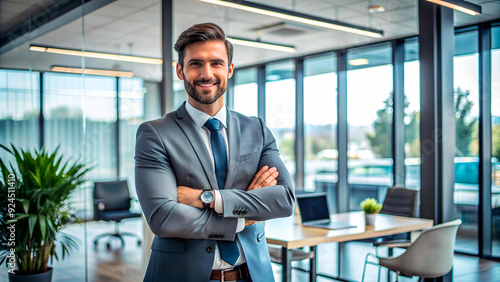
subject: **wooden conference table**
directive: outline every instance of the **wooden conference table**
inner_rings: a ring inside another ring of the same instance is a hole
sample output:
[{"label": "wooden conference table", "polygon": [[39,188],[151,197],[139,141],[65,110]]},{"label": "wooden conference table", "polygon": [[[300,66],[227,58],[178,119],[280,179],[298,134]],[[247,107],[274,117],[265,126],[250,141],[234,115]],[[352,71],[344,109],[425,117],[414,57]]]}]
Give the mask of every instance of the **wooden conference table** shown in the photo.
[{"label": "wooden conference table", "polygon": [[[335,214],[330,217],[334,221],[346,222],[357,227],[347,229],[333,230],[302,226],[298,216],[293,216],[286,218],[275,219],[267,221],[265,225],[266,239],[268,243],[278,245],[282,247],[282,281],[291,281],[291,257],[292,249],[309,246],[315,252],[315,256],[311,261],[311,281],[316,281],[316,246],[320,244],[334,242],[345,242],[363,239],[372,238],[420,230],[429,228],[433,226],[433,220],[417,218],[412,218],[378,214],[376,221],[374,226],[365,226],[364,213],[361,211]],[[340,248],[339,250],[339,277],[340,279]]]}]

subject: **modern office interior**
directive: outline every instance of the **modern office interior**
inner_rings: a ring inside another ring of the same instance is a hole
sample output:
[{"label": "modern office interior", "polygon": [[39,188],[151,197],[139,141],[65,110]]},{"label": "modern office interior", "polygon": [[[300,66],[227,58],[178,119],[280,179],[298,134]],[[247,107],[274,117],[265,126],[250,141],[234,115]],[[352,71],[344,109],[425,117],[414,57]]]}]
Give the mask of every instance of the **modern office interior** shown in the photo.
[{"label": "modern office interior", "polygon": [[[194,24],[212,21],[221,26],[233,44],[235,69],[225,96],[227,107],[249,116],[261,117],[274,134],[280,154],[294,181],[296,194],[327,193],[331,214],[360,211],[361,200],[371,196],[383,204],[388,189],[395,186],[418,191],[417,217],[433,220],[434,225],[461,218],[454,248],[454,268],[442,279],[448,281],[500,281],[500,1],[486,0],[425,1],[421,0],[283,0],[270,1],[146,0],[80,0],[72,1],[0,0],[0,145],[31,151],[45,149],[52,152],[57,148],[64,161],[80,161],[90,168],[85,181],[69,198],[72,209],[81,222],[67,225],[62,231],[76,238],[77,245],[68,257],[48,263],[53,267],[52,281],[142,281],[149,257],[151,233],[141,216],[122,220],[118,231],[133,233],[140,237],[126,236],[123,244],[118,240],[93,242],[97,235],[115,230],[115,223],[95,218],[95,183],[125,181],[131,198],[136,198],[134,171],[135,133],[141,122],[155,119],[178,108],[187,98],[183,83],[174,76],[177,55],[172,47],[181,32]],[[341,244],[333,242],[317,245],[317,281],[337,281],[328,276],[339,276],[348,281],[361,281],[366,253],[375,251],[372,243],[357,241]],[[310,281],[309,260],[292,262],[291,281]],[[281,263],[273,263],[275,281],[284,281]],[[377,281],[377,267],[368,267],[366,281]],[[443,2],[470,7],[478,13],[442,6]],[[0,157],[4,163],[16,161],[6,150],[0,148]],[[138,215],[141,211],[140,204],[132,199],[130,210]],[[5,262],[0,268],[0,279],[9,279]],[[381,270],[382,280],[388,280],[387,272]],[[400,281],[414,281],[418,279],[401,277]]]}]

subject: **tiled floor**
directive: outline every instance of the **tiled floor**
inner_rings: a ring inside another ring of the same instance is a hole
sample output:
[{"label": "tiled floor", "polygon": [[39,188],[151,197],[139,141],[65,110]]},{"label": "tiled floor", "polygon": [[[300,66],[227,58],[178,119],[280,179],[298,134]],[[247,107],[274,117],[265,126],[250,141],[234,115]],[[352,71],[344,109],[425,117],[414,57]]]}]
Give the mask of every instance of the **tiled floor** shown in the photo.
[{"label": "tiled floor", "polygon": [[[147,261],[143,259],[143,252],[142,247],[137,246],[136,239],[126,237],[126,245],[122,250],[118,241],[113,241],[112,248],[108,251],[103,240],[96,249],[93,244],[93,238],[100,233],[113,231],[114,225],[103,222],[89,222],[85,228],[81,225],[75,225],[68,228],[67,232],[78,238],[80,242],[79,250],[72,253],[70,257],[54,263],[53,282],[84,282],[88,281],[97,282],[129,282],[142,281]],[[471,281],[500,281],[500,262],[480,259],[471,256],[455,255],[454,274],[453,272],[454,281],[466,282]],[[366,253],[373,250],[368,243],[352,242],[345,245],[345,251],[342,257],[342,276],[349,280],[360,281]],[[318,251],[319,258],[318,265],[319,272],[331,275],[337,275],[337,243],[320,245]],[[143,227],[141,219],[132,219],[122,222],[120,229],[124,231],[132,232],[142,234]],[[292,270],[292,281],[309,281],[309,274],[298,270]],[[368,270],[364,281],[376,281],[377,271],[376,266],[368,266]],[[281,265],[273,264],[276,281],[281,281]],[[0,281],[6,281],[6,270],[4,264],[0,270]],[[294,262],[294,266],[308,267],[308,261]],[[387,281],[386,271],[381,271],[381,281]],[[335,281],[322,277],[318,277],[318,282]],[[408,279],[404,278],[399,281],[417,281],[417,279]],[[82,243],[87,241],[87,247]]]}]

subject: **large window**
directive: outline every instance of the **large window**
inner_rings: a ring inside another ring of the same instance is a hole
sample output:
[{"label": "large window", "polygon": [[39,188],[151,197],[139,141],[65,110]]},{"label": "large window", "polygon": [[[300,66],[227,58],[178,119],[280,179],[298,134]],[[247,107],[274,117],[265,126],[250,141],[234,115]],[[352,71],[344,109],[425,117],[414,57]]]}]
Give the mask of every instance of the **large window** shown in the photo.
[{"label": "large window", "polygon": [[493,256],[498,257],[500,256],[500,199],[499,195],[500,191],[500,107],[497,105],[500,105],[500,27],[492,28],[492,37],[491,66],[492,70],[491,79],[491,97],[491,111],[492,119],[491,123],[492,143],[492,210],[492,230],[493,248],[492,252]]},{"label": "large window", "polygon": [[392,145],[392,107],[393,77],[391,48],[389,44],[360,50],[353,50],[348,52],[347,93],[348,103],[347,107],[348,135],[348,180],[351,190],[351,210],[358,210],[360,201],[369,196],[377,198],[381,202],[385,191],[393,182],[392,168],[393,162],[391,157]]},{"label": "large window", "polygon": [[249,68],[235,71],[234,79],[235,79],[234,89],[233,96],[233,110],[248,116],[258,116],[258,95],[257,72],[257,68]]},{"label": "large window", "polygon": [[[7,70],[0,69],[0,144],[10,147],[10,143],[21,149],[30,149],[38,147],[39,143],[39,131],[38,118],[40,110],[39,89],[39,79],[40,75],[38,72]],[[0,150],[0,158],[7,160],[11,160],[10,155],[6,154],[4,150]]]},{"label": "large window", "polygon": [[337,178],[337,157],[338,155],[336,142],[337,120],[337,86],[336,57],[332,54],[326,56],[316,57],[304,60],[304,140],[305,152],[304,175],[305,183],[304,190],[309,191],[325,191],[329,187],[335,185]]},{"label": "large window", "polygon": [[470,31],[456,34],[455,39],[454,78],[454,91],[456,138],[454,199],[455,215],[457,218],[461,218],[463,222],[458,231],[456,249],[463,251],[474,253],[478,253],[477,235],[478,225],[478,216],[477,209],[479,201],[478,192],[479,188],[478,147],[479,89],[478,75],[479,71],[478,64],[478,35],[477,31]]},{"label": "large window", "polygon": [[266,123],[276,139],[278,147],[281,157],[285,164],[293,180],[295,173],[295,156],[294,152],[295,136],[295,114],[296,110],[295,101],[295,83],[294,74],[295,66],[292,60],[281,63],[271,64],[266,67]]},{"label": "large window", "polygon": [[405,43],[404,83],[405,105],[404,111],[405,115],[404,119],[405,127],[405,187],[411,189],[420,189],[420,74],[419,53],[418,40],[410,40]]}]

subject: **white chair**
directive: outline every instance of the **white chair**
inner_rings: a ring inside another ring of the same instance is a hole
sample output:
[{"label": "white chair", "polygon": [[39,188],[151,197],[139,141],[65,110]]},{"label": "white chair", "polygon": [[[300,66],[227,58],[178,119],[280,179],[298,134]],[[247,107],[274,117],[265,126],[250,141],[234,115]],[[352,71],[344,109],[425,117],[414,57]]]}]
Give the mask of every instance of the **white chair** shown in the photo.
[{"label": "white chair", "polygon": [[[396,257],[390,257],[384,258],[371,253],[367,254],[363,270],[362,282],[364,281],[366,264],[379,265],[379,281],[380,279],[380,266],[385,267],[390,271],[394,271],[397,275],[397,280],[400,275],[408,277],[417,276],[421,278],[433,278],[442,276],[450,272],[453,264],[454,247],[458,228],[461,223],[461,219],[456,220],[441,224],[435,226],[422,232],[420,236],[412,243],[408,247],[404,253]],[[370,256],[379,261],[377,262],[369,261]]]}]

